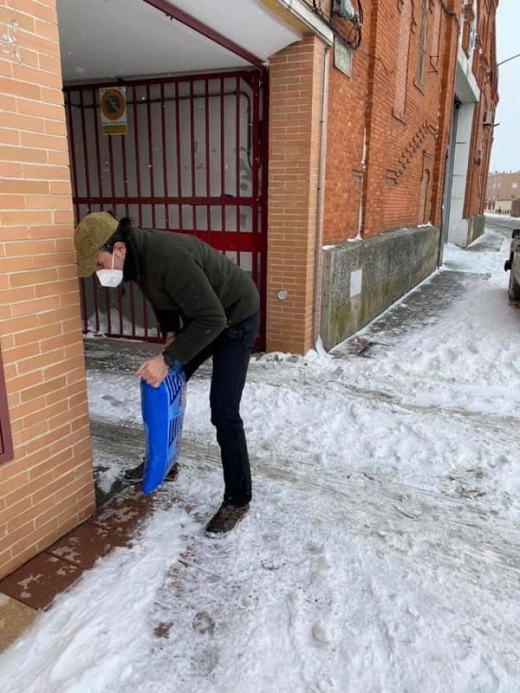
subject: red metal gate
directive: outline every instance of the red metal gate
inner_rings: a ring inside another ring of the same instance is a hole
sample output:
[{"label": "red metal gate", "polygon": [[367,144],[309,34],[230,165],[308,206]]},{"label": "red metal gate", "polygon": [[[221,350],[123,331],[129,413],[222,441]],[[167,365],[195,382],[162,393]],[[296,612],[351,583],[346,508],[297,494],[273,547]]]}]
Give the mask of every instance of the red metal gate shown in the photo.
[{"label": "red metal gate", "polygon": [[[65,87],[65,94],[76,221],[90,211],[111,210],[119,217],[130,216],[141,226],[193,234],[228,255],[250,274],[259,287],[265,311],[266,217],[265,211],[266,187],[265,183],[267,143],[266,90],[262,88],[263,73],[254,70],[190,76],[161,78],[124,82],[127,106],[127,133],[123,135],[103,135],[99,112],[100,102],[99,89],[111,86],[107,83]],[[111,336],[157,341],[159,334],[152,312],[131,284],[125,295],[100,288],[94,278],[82,282],[82,311],[85,331]]]}]

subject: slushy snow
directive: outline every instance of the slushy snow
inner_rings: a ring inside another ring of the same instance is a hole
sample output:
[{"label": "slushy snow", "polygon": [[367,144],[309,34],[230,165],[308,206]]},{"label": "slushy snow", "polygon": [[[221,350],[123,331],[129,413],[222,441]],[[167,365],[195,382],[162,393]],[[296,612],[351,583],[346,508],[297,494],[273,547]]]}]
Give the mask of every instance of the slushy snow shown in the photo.
[{"label": "slushy snow", "polygon": [[[330,693],[518,693],[520,689],[520,558],[518,449],[520,311],[507,302],[504,252],[467,252],[448,245],[443,272],[457,271],[472,289],[435,316],[393,340],[380,337],[367,358],[349,355],[344,344],[328,355],[312,351],[303,358],[288,354],[269,354],[253,359],[242,405],[253,465],[255,499],[250,514],[233,533],[218,539],[205,536],[204,525],[221,500],[222,478],[208,410],[208,378],[200,376],[189,383],[185,430],[186,452],[178,479],[158,490],[156,508],[129,548],[120,548],[101,560],[45,612],[23,636],[0,657],[0,690],[12,693]],[[91,370],[88,376],[91,417],[136,432],[140,424],[139,390],[135,375]],[[111,467],[107,450],[96,450],[97,463]],[[369,326],[359,337],[373,335]]]}]

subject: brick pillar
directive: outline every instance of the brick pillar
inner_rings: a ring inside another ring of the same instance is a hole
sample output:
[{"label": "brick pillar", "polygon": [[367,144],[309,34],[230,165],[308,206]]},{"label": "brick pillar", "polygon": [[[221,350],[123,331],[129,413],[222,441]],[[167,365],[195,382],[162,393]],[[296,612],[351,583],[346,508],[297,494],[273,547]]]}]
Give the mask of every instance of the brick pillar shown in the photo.
[{"label": "brick pillar", "polygon": [[85,519],[94,509],[93,480],[76,262],[72,239],[73,215],[55,0],[12,0],[0,7],[0,35],[9,37],[0,56],[0,347],[3,361],[14,457],[0,465],[0,577],[10,572]]},{"label": "brick pillar", "polygon": [[[321,247],[321,230],[318,223],[318,181],[323,90],[323,65],[325,57],[325,46],[316,37],[308,37],[282,51],[271,60],[270,71],[268,230],[267,305],[267,350],[305,353],[314,344],[313,325],[319,325],[319,315],[313,314],[319,305],[319,296],[315,296],[316,246]],[[287,297],[281,301],[278,292],[286,292]]]}]

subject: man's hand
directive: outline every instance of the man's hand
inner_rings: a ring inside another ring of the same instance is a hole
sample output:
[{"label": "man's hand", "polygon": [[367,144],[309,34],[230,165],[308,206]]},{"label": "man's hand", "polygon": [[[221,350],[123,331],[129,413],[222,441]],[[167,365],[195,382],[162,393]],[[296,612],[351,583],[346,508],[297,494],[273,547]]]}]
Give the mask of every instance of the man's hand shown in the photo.
[{"label": "man's hand", "polygon": [[168,367],[161,353],[143,362],[135,374],[141,377],[150,385],[157,389],[168,374]]},{"label": "man's hand", "polygon": [[165,342],[164,342],[166,347],[173,343],[175,340],[175,333],[170,332],[168,333],[167,333],[165,338]]}]

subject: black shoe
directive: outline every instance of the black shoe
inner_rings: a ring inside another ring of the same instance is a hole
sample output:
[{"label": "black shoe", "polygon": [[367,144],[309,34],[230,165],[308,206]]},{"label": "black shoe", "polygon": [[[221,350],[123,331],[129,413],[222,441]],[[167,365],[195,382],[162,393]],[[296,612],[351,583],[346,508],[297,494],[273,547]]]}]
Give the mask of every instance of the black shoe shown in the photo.
[{"label": "black shoe", "polygon": [[236,506],[223,502],[216,514],[210,520],[206,527],[206,531],[210,533],[226,533],[233,529],[236,525],[247,513],[249,509],[249,504],[241,506]]},{"label": "black shoe", "polygon": [[125,480],[137,483],[142,481],[144,473],[144,460],[140,465],[124,472],[124,478]]},{"label": "black shoe", "polygon": [[[136,467],[129,470],[124,473],[124,479],[133,483],[138,483],[143,480],[144,472],[144,462]],[[172,468],[168,474],[166,475],[165,480],[173,480],[177,477],[179,470],[179,466],[177,462]]]}]

